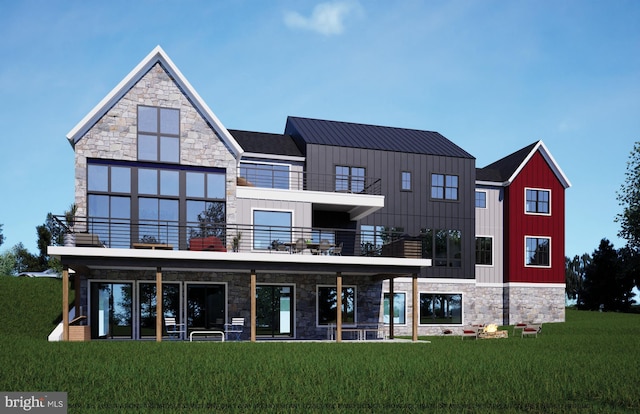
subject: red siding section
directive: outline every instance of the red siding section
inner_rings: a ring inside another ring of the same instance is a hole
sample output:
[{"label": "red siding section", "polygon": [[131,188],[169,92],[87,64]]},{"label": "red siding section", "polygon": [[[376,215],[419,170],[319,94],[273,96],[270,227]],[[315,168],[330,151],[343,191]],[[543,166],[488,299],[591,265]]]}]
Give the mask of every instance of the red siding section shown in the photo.
[{"label": "red siding section", "polygon": [[[565,277],[565,189],[539,151],[537,151],[516,177],[505,192],[505,207],[506,211],[505,224],[505,282],[548,283],[565,283]],[[536,237],[551,237],[551,255],[549,268],[535,267],[525,267],[525,236]],[[551,215],[539,215],[525,214],[525,188],[530,188],[550,190],[550,204]]]}]

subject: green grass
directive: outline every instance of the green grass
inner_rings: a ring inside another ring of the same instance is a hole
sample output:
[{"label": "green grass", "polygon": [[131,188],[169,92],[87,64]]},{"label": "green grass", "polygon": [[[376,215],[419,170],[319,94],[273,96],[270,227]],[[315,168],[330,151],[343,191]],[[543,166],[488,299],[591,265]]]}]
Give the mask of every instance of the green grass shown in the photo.
[{"label": "green grass", "polygon": [[8,324],[0,334],[0,391],[66,391],[69,397],[69,413],[234,412],[465,412],[538,412],[640,412],[640,400],[638,396],[640,348],[640,315],[567,310],[567,323],[545,325],[539,338],[511,337],[507,339],[461,341],[459,337],[431,337],[431,343],[280,343],[276,342],[246,343],[123,342],[47,343],[46,338],[60,314],[60,282],[55,280],[0,278],[0,302],[3,318]]}]

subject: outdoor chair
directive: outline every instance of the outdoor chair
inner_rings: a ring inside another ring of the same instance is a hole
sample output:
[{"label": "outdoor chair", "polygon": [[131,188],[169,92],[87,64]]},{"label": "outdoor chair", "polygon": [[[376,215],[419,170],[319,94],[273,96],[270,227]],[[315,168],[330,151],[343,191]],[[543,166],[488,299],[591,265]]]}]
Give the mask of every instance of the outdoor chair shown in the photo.
[{"label": "outdoor chair", "polygon": [[329,249],[331,248],[331,245],[328,240],[323,239],[323,240],[320,241],[319,248],[319,254],[324,255],[329,253]]},{"label": "outdoor chair", "polygon": [[542,326],[541,324],[528,324],[527,326],[522,329],[522,339],[526,336],[530,336],[532,335],[537,338],[537,335],[541,332]]},{"label": "outdoor chair", "polygon": [[231,323],[227,323],[224,325],[225,335],[228,339],[231,338],[234,340],[239,341],[243,332],[244,326],[244,318],[232,318]]},{"label": "outdoor chair", "polygon": [[165,317],[165,328],[168,336],[172,339],[182,339],[182,334],[186,333],[186,325],[182,323],[176,323],[176,317]]},{"label": "outdoor chair", "polygon": [[342,254],[343,244],[342,241],[339,245],[339,246],[333,248],[330,252],[332,255],[341,256]]},{"label": "outdoor chair", "polygon": [[518,323],[514,325],[513,330],[513,334],[515,335],[517,330],[523,331],[522,330],[529,324],[525,323]]},{"label": "outdoor chair", "polygon": [[467,326],[463,328],[461,339],[464,340],[465,337],[471,337],[475,339],[479,338],[478,337],[478,334],[481,328],[477,326]]},{"label": "outdoor chair", "polygon": [[296,241],[295,246],[293,246],[293,252],[296,253],[302,253],[304,249],[306,244],[304,239],[302,238],[298,238]]}]

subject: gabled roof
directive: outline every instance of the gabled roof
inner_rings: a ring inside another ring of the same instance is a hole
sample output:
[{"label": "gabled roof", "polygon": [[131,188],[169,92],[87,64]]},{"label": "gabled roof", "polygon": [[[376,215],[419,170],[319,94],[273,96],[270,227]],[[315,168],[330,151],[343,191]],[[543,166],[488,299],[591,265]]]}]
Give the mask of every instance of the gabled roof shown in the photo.
[{"label": "gabled roof", "polygon": [[307,144],[313,144],[400,152],[424,154],[474,159],[474,157],[437,132],[362,124],[314,119],[289,116],[284,131],[295,138],[300,138]]},{"label": "gabled roof", "polygon": [[236,130],[228,130],[244,151],[244,156],[255,156],[265,154],[289,157],[303,157],[302,153],[295,143],[293,139],[290,135]]},{"label": "gabled roof", "polygon": [[242,149],[199,95],[160,46],[156,46],[128,75],[67,134],[67,138],[74,146],[95,124],[114,105],[156,64],[159,62],[209,124],[210,124],[232,152],[238,157],[243,153]]},{"label": "gabled roof", "polygon": [[539,151],[565,189],[571,186],[571,184],[543,142],[540,140],[529,145],[483,168],[476,169],[476,182],[483,182],[498,183],[505,186],[510,184],[524,167],[535,153]]}]

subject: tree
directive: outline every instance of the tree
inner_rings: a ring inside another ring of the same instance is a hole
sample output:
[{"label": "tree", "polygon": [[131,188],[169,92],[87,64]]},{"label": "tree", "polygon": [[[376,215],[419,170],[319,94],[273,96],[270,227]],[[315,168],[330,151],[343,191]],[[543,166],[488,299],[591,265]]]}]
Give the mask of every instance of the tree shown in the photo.
[{"label": "tree", "polygon": [[629,278],[630,272],[626,271],[626,265],[631,266],[630,249],[617,251],[608,239],[602,239],[598,249],[594,251],[591,262],[585,269],[585,275],[582,289],[579,298],[579,307],[592,310],[601,309],[609,311],[628,311],[630,306],[633,302],[632,297],[633,279]]},{"label": "tree", "polygon": [[615,221],[620,223],[621,228],[617,236],[626,239],[629,247],[637,252],[640,252],[640,142],[636,142],[631,153],[626,167],[625,178],[625,182],[617,192],[617,200],[624,211],[616,216]]},{"label": "tree", "polygon": [[577,299],[579,303],[579,295],[582,289],[585,275],[585,269],[591,262],[591,256],[586,253],[581,256],[575,255],[572,260],[565,256],[565,268],[566,290],[567,297],[572,300]]},{"label": "tree", "polygon": [[47,269],[43,268],[40,263],[38,257],[30,253],[24,246],[21,242],[12,247],[11,252],[15,259],[13,274],[18,274],[22,272],[33,271],[42,271]]},{"label": "tree", "polygon": [[3,224],[0,224],[0,245],[2,245],[4,241],[4,236],[2,232],[2,230]]}]

